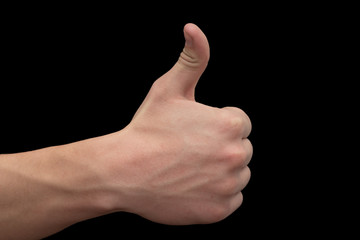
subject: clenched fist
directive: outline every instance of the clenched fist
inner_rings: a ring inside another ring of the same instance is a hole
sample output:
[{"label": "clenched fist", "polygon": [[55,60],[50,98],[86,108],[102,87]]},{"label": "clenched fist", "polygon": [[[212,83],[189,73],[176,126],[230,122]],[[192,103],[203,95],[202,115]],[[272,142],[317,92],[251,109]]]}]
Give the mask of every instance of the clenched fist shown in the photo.
[{"label": "clenched fist", "polygon": [[81,221],[114,212],[123,211],[134,213],[156,222],[176,225],[210,223],[220,221],[229,215],[241,205],[243,198],[241,191],[249,181],[250,171],[247,166],[252,156],[252,145],[247,138],[251,130],[251,124],[247,115],[241,110],[235,107],[217,108],[206,106],[195,101],[194,94],[195,87],[209,60],[209,47],[206,37],[198,27],[189,23],[184,29],[186,43],[178,61],[171,70],[155,81],[147,96],[128,126],[118,132],[69,144],[13,154],[0,154],[0,235],[5,239],[40,239]]},{"label": "clenched fist", "polygon": [[[194,24],[187,24],[184,29],[186,43],[178,61],[171,70],[155,81],[144,101],[127,127],[121,131],[113,135],[112,149],[107,152],[105,157],[109,175],[109,181],[115,194],[118,190],[118,210],[132,212],[159,223],[180,225],[187,224],[210,223],[222,220],[233,212],[241,205],[243,197],[241,192],[248,182],[250,177],[250,171],[247,166],[252,156],[252,145],[248,139],[251,129],[251,124],[247,115],[241,110],[235,107],[215,108],[195,102],[194,95],[195,86],[206,67],[209,59],[209,45],[206,37],[200,29]],[[126,151],[119,149],[127,146]],[[126,139],[119,142],[116,139]]]}]

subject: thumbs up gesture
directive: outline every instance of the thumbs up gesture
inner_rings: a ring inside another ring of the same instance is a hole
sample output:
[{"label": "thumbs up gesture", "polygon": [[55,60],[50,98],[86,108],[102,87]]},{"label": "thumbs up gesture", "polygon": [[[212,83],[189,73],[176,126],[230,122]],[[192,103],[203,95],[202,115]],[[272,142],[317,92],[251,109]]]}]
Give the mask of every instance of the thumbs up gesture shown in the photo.
[{"label": "thumbs up gesture", "polygon": [[141,105],[130,123],[120,134],[126,137],[126,154],[119,153],[117,157],[126,156],[118,161],[112,161],[112,170],[117,182],[122,186],[126,185],[119,198],[124,205],[118,208],[132,212],[159,223],[180,225],[185,224],[210,223],[222,220],[238,208],[243,200],[242,190],[247,184],[250,178],[250,171],[247,166],[252,156],[252,145],[247,138],[251,130],[251,124],[247,115],[240,109],[233,107],[217,108],[204,105],[195,101],[194,93],[197,82],[206,68],[210,55],[208,41],[203,32],[194,24],[187,24],[184,28],[185,46],[176,64],[166,73],[155,81],[144,101]]},{"label": "thumbs up gesture", "polygon": [[202,74],[205,70],[209,60],[210,54],[209,45],[205,35],[197,26],[192,24],[187,24],[184,29],[185,42],[185,46],[182,53],[181,53],[178,61],[170,71],[157,81],[160,82],[164,82],[170,85],[168,90],[171,91],[172,97],[180,96],[186,98],[190,100],[194,100],[194,91],[197,83]]}]

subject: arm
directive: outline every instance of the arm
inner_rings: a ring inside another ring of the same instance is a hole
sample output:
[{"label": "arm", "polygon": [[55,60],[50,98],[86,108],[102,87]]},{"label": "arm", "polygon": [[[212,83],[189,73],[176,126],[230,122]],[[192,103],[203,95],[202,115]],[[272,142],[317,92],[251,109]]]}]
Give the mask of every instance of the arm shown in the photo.
[{"label": "arm", "polygon": [[6,239],[38,239],[61,230],[66,227],[80,221],[107,213],[106,198],[106,189],[94,156],[101,154],[91,145],[95,142],[102,142],[94,139],[62,146],[52,147],[34,151],[16,154],[0,155],[0,237]]},{"label": "arm", "polygon": [[185,25],[184,31],[186,42],[185,47],[178,61],[171,70],[155,81],[144,101],[128,126],[119,132],[66,145],[48,148],[25,153],[0,156],[0,235],[10,239],[36,239],[56,232],[72,224],[90,218],[117,211],[125,211],[137,214],[155,222],[175,225],[212,223],[224,219],[241,205],[243,197],[241,192],[249,180],[251,172],[247,166],[252,156],[252,145],[247,138],[251,130],[251,124],[248,117],[242,110],[233,107],[217,108],[206,106],[195,101],[194,94],[196,83],[205,69],[209,58],[209,47],[205,35],[194,25]]}]

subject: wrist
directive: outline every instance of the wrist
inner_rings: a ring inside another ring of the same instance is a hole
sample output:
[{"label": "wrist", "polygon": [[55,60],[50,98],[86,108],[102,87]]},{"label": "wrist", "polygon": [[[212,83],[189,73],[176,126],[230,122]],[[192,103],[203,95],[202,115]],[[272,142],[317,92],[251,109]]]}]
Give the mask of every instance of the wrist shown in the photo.
[{"label": "wrist", "polygon": [[61,146],[56,147],[55,154],[56,156],[62,164],[63,177],[59,173],[57,179],[60,179],[59,188],[67,199],[66,201],[72,203],[74,210],[79,212],[79,216],[82,216],[83,220],[107,214],[114,211],[112,200],[112,194],[108,187],[106,172],[106,168],[103,164],[103,152],[106,151],[106,146],[104,142],[104,137],[98,137]]},{"label": "wrist", "polygon": [[96,166],[97,174],[102,190],[98,196],[99,201],[95,203],[97,208],[108,213],[121,211],[137,213],[139,195],[144,194],[144,186],[146,186],[146,170],[143,169],[144,165],[153,159],[157,152],[154,148],[154,139],[150,139],[144,134],[138,131],[134,131],[132,127],[128,126],[120,131],[97,138],[86,140],[87,147],[93,148],[90,151],[94,159],[92,161]]},{"label": "wrist", "polygon": [[139,195],[144,194],[142,188],[148,184],[146,174],[147,171],[153,172],[149,169],[143,169],[143,165],[155,158],[157,154],[164,150],[155,147],[153,138],[149,139],[146,134],[134,130],[130,127],[127,127],[122,130],[111,134],[74,143],[62,146],[63,149],[59,149],[62,158],[66,159],[65,161],[73,162],[76,166],[68,169],[76,169],[78,177],[72,181],[76,185],[70,184],[69,186],[72,190],[72,195],[77,196],[84,202],[79,204],[87,208],[89,213],[92,214],[89,218],[120,211],[136,213],[139,207],[143,202],[139,203]]}]

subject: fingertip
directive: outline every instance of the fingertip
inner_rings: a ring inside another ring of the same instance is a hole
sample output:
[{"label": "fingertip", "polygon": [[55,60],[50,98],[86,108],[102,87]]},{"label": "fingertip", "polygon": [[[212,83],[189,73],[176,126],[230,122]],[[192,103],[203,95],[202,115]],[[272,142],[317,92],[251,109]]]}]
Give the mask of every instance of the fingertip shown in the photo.
[{"label": "fingertip", "polygon": [[191,35],[192,34],[196,31],[200,30],[201,31],[199,27],[195,24],[193,23],[187,23],[184,27],[184,32]]},{"label": "fingertip", "polygon": [[206,36],[203,32],[196,24],[192,23],[187,23],[184,27],[185,46],[188,50],[193,51],[193,54],[200,60],[207,63],[209,61],[210,55],[210,49],[207,37]]}]

